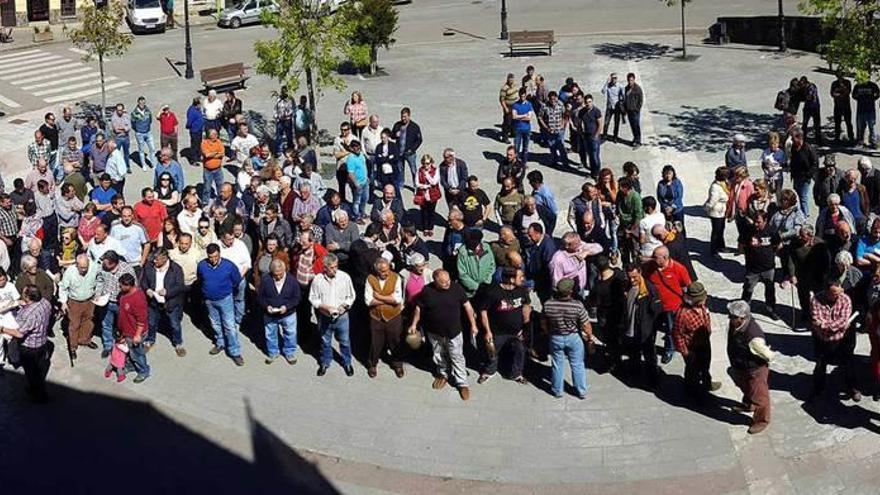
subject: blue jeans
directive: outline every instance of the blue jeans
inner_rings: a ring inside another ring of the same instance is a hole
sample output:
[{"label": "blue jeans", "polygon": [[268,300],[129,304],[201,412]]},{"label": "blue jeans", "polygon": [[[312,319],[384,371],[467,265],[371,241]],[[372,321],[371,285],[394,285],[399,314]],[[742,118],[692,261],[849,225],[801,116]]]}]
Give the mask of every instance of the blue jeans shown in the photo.
[{"label": "blue jeans", "polygon": [[408,165],[411,175],[414,189],[416,185],[416,175],[418,167],[417,153],[406,153],[401,156],[400,165],[401,174],[400,181],[401,187],[404,183],[403,171],[405,170],[404,164]]},{"label": "blue jeans", "polygon": [[151,163],[155,160],[156,149],[154,140],[151,133],[137,133],[136,131],[135,135],[138,146],[138,154],[140,163],[143,169],[147,166],[147,162],[145,158],[145,151]]},{"label": "blue jeans", "polygon": [[661,324],[664,328],[665,333],[664,340],[664,350],[666,354],[671,356],[675,351],[675,349],[672,337],[672,331],[676,312],[672,311],[663,311],[662,316]]},{"label": "blue jeans", "polygon": [[238,338],[238,328],[235,322],[235,316],[233,296],[229,295],[222,299],[214,301],[206,300],[207,309],[210,322],[215,333],[215,345],[220,348],[225,348],[229,356],[235,357],[240,355],[240,346]]},{"label": "blue jeans", "polygon": [[297,349],[297,322],[296,311],[286,316],[265,316],[265,325],[266,350],[269,357],[274,357],[279,355],[278,337],[280,329],[282,340],[282,347],[280,352],[285,358],[289,358],[293,357]]},{"label": "blue jeans", "polygon": [[127,136],[115,136],[114,139],[119,149],[122,150],[123,155],[126,166],[130,172],[130,138]]},{"label": "blue jeans", "polygon": [[178,306],[170,312],[162,308],[156,307],[151,305],[149,308],[149,329],[145,341],[151,345],[155,343],[159,325],[162,323],[163,318],[166,319],[171,330],[171,337],[172,345],[176,347],[183,345],[182,330],[181,324],[183,312],[183,306]]},{"label": "blue jeans", "polygon": [[799,197],[800,208],[805,216],[809,217],[809,204],[811,200],[811,179],[794,179],[793,182],[795,190]]},{"label": "blue jeans", "polygon": [[642,136],[641,137],[640,116],[640,112],[627,111],[627,118],[629,122],[633,136],[633,145],[640,145]]},{"label": "blue jeans", "polygon": [[[590,171],[591,175],[598,175],[601,168],[600,150],[601,142],[600,138],[598,138],[591,136],[584,136],[582,143],[584,147],[584,152],[588,158]],[[584,162],[582,165],[586,165]]]},{"label": "blue jeans", "polygon": [[203,204],[207,204],[211,198],[215,198],[219,195],[219,191],[223,183],[223,170],[222,167],[215,170],[211,170],[203,169],[203,186],[201,199]]},{"label": "blue jeans", "polygon": [[548,132],[548,145],[552,162],[564,166],[568,165],[567,153],[565,147],[565,133],[564,129],[557,132]]},{"label": "blue jeans", "polygon": [[873,148],[877,143],[877,134],[875,133],[876,117],[876,113],[856,113],[856,127],[857,131],[856,134],[858,143],[863,143],[866,127],[869,135],[869,143]]},{"label": "blue jeans", "polygon": [[577,332],[566,335],[551,335],[549,344],[552,362],[551,383],[551,390],[554,396],[562,396],[564,389],[564,360],[567,356],[571,369],[572,380],[578,396],[585,396],[587,392],[587,386],[585,364],[585,353],[583,340]]},{"label": "blue jeans", "polygon": [[118,303],[112,301],[107,303],[102,320],[102,342],[104,351],[110,351],[115,342],[114,333],[115,326],[119,311]]},{"label": "blue jeans", "polygon": [[348,314],[343,315],[334,321],[329,317],[319,314],[319,328],[321,336],[321,353],[320,362],[321,366],[327,367],[331,364],[333,355],[332,346],[332,340],[334,336],[339,344],[340,352],[342,356],[344,366],[350,366],[352,361],[349,331],[349,318]]},{"label": "blue jeans", "polygon": [[286,143],[286,148],[294,148],[293,129],[293,121],[289,119],[287,120],[280,120],[276,121],[275,146],[275,154],[281,154],[284,149],[282,145]]},{"label": "blue jeans", "polygon": [[145,348],[142,341],[140,344],[134,344],[131,339],[126,339],[129,348],[128,361],[126,362],[125,371],[135,371],[138,376],[149,377],[151,373],[150,367],[147,361]]},{"label": "blue jeans", "polygon": [[236,327],[240,326],[246,311],[245,302],[246,291],[248,283],[248,277],[244,276],[234,294],[234,315]]},{"label": "blue jeans", "polygon": [[358,185],[353,192],[353,210],[355,218],[352,220],[356,220],[366,215],[366,207],[370,192],[369,183],[367,183]]},{"label": "blue jeans", "polygon": [[525,164],[528,160],[528,151],[531,134],[531,130],[518,130],[515,131],[514,138],[514,145],[518,158]]}]

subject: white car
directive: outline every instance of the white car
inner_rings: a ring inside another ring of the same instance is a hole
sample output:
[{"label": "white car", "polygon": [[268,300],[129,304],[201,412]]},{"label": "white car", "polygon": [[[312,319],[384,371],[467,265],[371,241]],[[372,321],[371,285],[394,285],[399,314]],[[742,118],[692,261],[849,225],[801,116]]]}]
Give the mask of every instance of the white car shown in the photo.
[{"label": "white car", "polygon": [[127,0],[126,19],[132,33],[145,32],[164,32],[166,27],[165,25],[166,17],[161,5],[161,0]]}]

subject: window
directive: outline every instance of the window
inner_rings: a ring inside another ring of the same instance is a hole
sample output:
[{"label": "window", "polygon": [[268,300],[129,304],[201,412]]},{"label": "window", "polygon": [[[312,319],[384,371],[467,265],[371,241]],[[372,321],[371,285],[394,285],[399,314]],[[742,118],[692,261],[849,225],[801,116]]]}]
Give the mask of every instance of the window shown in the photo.
[{"label": "window", "polygon": [[61,17],[76,17],[76,0],[61,0]]}]

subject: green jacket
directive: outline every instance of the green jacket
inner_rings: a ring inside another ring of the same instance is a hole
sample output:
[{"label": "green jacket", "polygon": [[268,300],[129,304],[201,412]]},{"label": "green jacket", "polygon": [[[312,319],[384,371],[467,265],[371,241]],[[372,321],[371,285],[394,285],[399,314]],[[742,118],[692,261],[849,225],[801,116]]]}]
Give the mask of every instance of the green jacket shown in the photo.
[{"label": "green jacket", "polygon": [[482,242],[483,255],[479,257],[472,251],[462,246],[459,250],[457,256],[457,267],[459,275],[459,281],[465,290],[468,297],[473,297],[481,284],[490,283],[496,267],[493,254],[489,246],[486,242]]},{"label": "green jacket", "polygon": [[620,223],[623,228],[628,229],[637,224],[645,217],[642,205],[642,200],[640,196],[635,190],[631,190],[625,197],[619,194],[617,198],[617,206]]}]

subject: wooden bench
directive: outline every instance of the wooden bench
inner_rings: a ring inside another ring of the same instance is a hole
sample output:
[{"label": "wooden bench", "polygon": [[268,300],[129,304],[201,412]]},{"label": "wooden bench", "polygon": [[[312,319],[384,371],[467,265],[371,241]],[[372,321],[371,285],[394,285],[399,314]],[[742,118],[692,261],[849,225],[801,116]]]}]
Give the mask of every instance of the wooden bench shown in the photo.
[{"label": "wooden bench", "polygon": [[243,63],[234,63],[221,66],[207,68],[200,70],[200,77],[205,87],[205,91],[213,89],[237,87],[243,88],[248,76],[245,75],[245,71]]},{"label": "wooden bench", "polygon": [[516,51],[526,52],[543,51],[547,51],[550,56],[552,56],[552,48],[555,43],[554,35],[554,31],[550,30],[542,30],[540,31],[513,31],[509,32],[509,40],[510,56],[514,56]]}]

